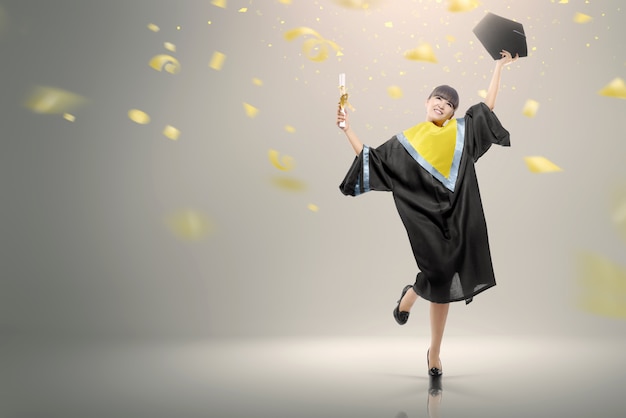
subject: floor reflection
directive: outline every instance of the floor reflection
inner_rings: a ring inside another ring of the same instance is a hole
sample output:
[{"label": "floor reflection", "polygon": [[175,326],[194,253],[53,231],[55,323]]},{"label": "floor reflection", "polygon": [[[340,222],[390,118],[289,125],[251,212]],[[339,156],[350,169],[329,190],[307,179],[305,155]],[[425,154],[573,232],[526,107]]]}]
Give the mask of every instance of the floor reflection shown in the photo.
[{"label": "floor reflection", "polygon": [[440,418],[441,416],[440,412],[443,395],[443,376],[438,376],[436,377],[430,377],[429,387],[428,392],[427,409],[429,418]]},{"label": "floor reflection", "polygon": [[[267,416],[278,418],[358,417],[363,418],[474,417],[515,418],[565,416],[569,418],[622,417],[626,407],[623,389],[626,385],[626,341],[619,338],[603,341],[514,338],[449,339],[442,357],[446,363],[446,375],[436,378],[429,377],[421,361],[411,361],[427,341],[416,339],[268,339],[132,345],[51,346],[41,343],[29,345],[0,345],[0,369],[2,373],[3,412],[8,416],[88,416],[93,418],[115,416],[151,417],[218,417],[243,418]],[[488,355],[490,368],[475,359],[485,359],[478,353]],[[541,364],[540,382],[534,368],[532,364]],[[598,369],[606,371],[601,382],[596,379]]]}]

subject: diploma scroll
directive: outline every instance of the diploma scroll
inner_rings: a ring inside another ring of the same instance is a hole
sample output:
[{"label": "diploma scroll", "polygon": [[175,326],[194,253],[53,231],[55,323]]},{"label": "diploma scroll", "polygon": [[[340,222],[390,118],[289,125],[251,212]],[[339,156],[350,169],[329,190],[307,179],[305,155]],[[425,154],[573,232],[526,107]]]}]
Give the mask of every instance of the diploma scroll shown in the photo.
[{"label": "diploma scroll", "polygon": [[[345,116],[345,106],[347,105],[348,101],[348,95],[346,91],[345,73],[340,73],[339,76],[339,80],[340,100],[339,104],[342,112]],[[345,126],[345,121],[341,121],[340,123],[339,121],[339,127],[344,128]]]}]

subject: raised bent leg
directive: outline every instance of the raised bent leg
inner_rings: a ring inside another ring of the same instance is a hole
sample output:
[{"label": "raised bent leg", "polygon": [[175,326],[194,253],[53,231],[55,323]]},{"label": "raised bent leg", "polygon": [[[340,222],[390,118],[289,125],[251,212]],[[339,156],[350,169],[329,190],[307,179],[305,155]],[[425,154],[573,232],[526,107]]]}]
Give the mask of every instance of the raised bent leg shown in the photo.
[{"label": "raised bent leg", "polygon": [[411,309],[413,305],[418,298],[418,296],[412,288],[410,288],[405,294],[401,300],[400,303],[399,310],[402,312],[410,312]]}]

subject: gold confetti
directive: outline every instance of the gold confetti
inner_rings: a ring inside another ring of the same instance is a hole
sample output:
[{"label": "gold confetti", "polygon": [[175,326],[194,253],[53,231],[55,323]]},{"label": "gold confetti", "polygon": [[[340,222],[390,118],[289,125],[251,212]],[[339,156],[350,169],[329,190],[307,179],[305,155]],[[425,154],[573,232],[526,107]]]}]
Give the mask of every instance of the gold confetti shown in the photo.
[{"label": "gold confetti", "polygon": [[279,0],[279,3],[288,5],[292,3],[292,0]]},{"label": "gold confetti", "polygon": [[393,22],[389,21],[390,22],[385,22],[385,27],[389,28],[393,28]]},{"label": "gold confetti", "polygon": [[545,173],[562,171],[562,169],[552,162],[546,158],[541,156],[533,156],[529,157],[523,157],[529,170],[534,173]]},{"label": "gold confetti", "polygon": [[180,135],[180,131],[176,128],[170,125],[166,125],[162,133],[165,136],[171,140],[178,140],[178,139]]},{"label": "gold confetti", "polygon": [[150,121],[150,116],[146,113],[140,110],[136,109],[132,109],[128,111],[128,116],[130,120],[136,123],[144,125],[149,123]]},{"label": "gold confetti", "polygon": [[577,12],[574,17],[573,19],[575,23],[577,23],[582,24],[587,23],[592,20],[592,17],[588,15],[578,12]]},{"label": "gold confetti", "polygon": [[160,31],[160,27],[155,24],[151,23],[147,25],[148,29],[154,32],[156,32]]},{"label": "gold confetti", "polygon": [[465,12],[470,11],[478,7],[481,4],[476,0],[448,0],[448,11],[453,12]]},{"label": "gold confetti", "polygon": [[295,133],[296,129],[293,126],[289,125],[285,125],[284,129],[286,129],[284,130],[290,133]]},{"label": "gold confetti", "polygon": [[191,241],[195,241],[203,239],[212,232],[213,226],[210,220],[202,213],[196,210],[190,209],[185,209],[179,211],[168,217],[166,221],[172,232],[181,239]]},{"label": "gold confetti", "polygon": [[223,53],[215,51],[212,56],[209,66],[211,68],[218,71],[222,69],[226,57]]},{"label": "gold confetti", "polygon": [[481,89],[483,90],[479,90],[478,93],[479,97],[483,98],[484,100],[487,96],[487,90],[485,89]]},{"label": "gold confetti", "polygon": [[258,78],[253,78],[252,83],[253,81],[253,84],[257,86],[261,86],[263,85],[263,81]]},{"label": "gold confetti", "polygon": [[437,59],[431,46],[427,43],[423,43],[415,49],[406,51],[404,55],[406,59],[417,61],[425,61],[435,63],[437,63]]},{"label": "gold confetti", "polygon": [[222,8],[226,8],[227,6],[227,0],[212,0],[211,4],[218,7]]},{"label": "gold confetti", "polygon": [[457,40],[456,39],[455,37],[451,35],[447,35],[446,38],[446,39],[449,43],[453,43]]},{"label": "gold confetti", "polygon": [[303,191],[307,189],[307,185],[303,181],[293,178],[280,176],[276,176],[271,179],[272,183],[277,187],[290,192],[299,192]]},{"label": "gold confetti", "polygon": [[76,119],[77,118],[73,115],[69,113],[64,113],[63,116],[64,119],[70,122],[74,122]]},{"label": "gold confetti", "polygon": [[615,78],[608,84],[602,89],[598,93],[601,95],[611,97],[626,99],[626,85],[623,79],[619,78]]},{"label": "gold confetti", "polygon": [[577,279],[580,289],[577,304],[581,309],[594,314],[610,317],[626,319],[626,269],[622,266],[617,264],[606,257],[595,253],[586,252],[578,254],[578,270]]},{"label": "gold confetti", "polygon": [[392,85],[387,88],[387,95],[393,99],[399,99],[403,97],[403,93],[402,89],[398,86],[396,85]]},{"label": "gold confetti", "polygon": [[284,37],[287,41],[291,41],[301,36],[311,35],[315,38],[305,40],[302,45],[302,50],[307,58],[312,61],[319,62],[326,60],[329,55],[329,47],[335,51],[337,56],[343,55],[341,52],[341,47],[333,41],[324,38],[316,31],[307,27],[299,27],[285,32]]},{"label": "gold confetti", "polygon": [[237,11],[240,13],[244,13],[247,12],[248,9],[245,7],[241,8]]},{"label": "gold confetti", "polygon": [[175,58],[169,55],[164,54],[160,54],[155,56],[150,60],[149,65],[154,69],[158,71],[165,71],[171,74],[176,74],[180,72],[181,68],[179,61]]},{"label": "gold confetti", "polygon": [[258,114],[259,110],[255,107],[249,104],[244,102],[243,104],[246,115],[250,118],[253,118]]},{"label": "gold confetti", "polygon": [[537,112],[539,107],[539,103],[537,101],[530,99],[528,99],[525,104],[523,108],[522,113],[526,116],[531,118],[535,116]]},{"label": "gold confetti", "polygon": [[294,165],[294,161],[292,157],[287,155],[280,156],[280,154],[277,150],[270,149],[268,152],[268,157],[273,166],[282,171],[288,171],[292,169]]},{"label": "gold confetti", "polygon": [[164,48],[171,52],[176,52],[176,47],[173,43],[167,42],[164,43]]},{"label": "gold confetti", "polygon": [[559,3],[560,4],[568,4],[569,2],[569,0],[560,0]]},{"label": "gold confetti", "polygon": [[319,207],[317,205],[310,203],[312,204],[308,204],[307,208],[311,211],[313,212],[317,212],[319,211]]},{"label": "gold confetti", "polygon": [[77,94],[62,89],[43,86],[36,86],[31,89],[23,103],[25,107],[36,113],[45,114],[59,114],[68,113],[77,109],[84,105],[87,101],[87,99]]}]

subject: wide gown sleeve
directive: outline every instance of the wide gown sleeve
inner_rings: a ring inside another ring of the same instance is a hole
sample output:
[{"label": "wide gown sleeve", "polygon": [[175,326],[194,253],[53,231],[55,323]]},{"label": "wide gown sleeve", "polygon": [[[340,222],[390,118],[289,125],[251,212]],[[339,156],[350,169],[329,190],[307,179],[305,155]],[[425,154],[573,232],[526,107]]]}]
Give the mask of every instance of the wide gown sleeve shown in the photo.
[{"label": "wide gown sleeve", "polygon": [[392,150],[390,144],[391,140],[376,148],[371,148],[365,145],[362,151],[354,160],[345,177],[339,187],[343,194],[349,196],[357,196],[372,190],[379,191],[393,191],[393,185],[391,169],[388,164],[389,154]]},{"label": "wide gown sleeve", "polygon": [[466,138],[469,142],[470,150],[472,156],[475,162],[494,144],[505,146],[510,146],[510,136],[508,131],[503,127],[495,114],[486,104],[481,102],[469,108],[465,116],[466,124]]}]

